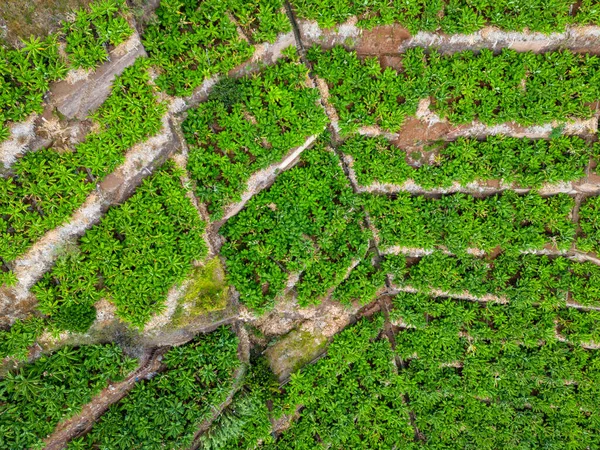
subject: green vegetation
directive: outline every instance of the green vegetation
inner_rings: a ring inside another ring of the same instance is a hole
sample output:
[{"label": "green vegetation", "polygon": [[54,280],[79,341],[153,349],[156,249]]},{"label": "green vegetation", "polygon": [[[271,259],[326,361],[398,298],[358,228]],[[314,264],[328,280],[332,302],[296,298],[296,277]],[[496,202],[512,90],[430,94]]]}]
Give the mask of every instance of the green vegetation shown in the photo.
[{"label": "green vegetation", "polygon": [[270,413],[267,407],[267,403],[279,389],[279,384],[275,379],[265,359],[258,359],[251,365],[250,370],[244,381],[244,386],[234,397],[229,407],[215,420],[210,428],[200,439],[200,448],[207,450],[236,450],[241,449],[248,450],[255,449],[259,443],[263,445],[272,443]]},{"label": "green vegetation", "polygon": [[327,357],[292,375],[289,383],[285,385],[281,407],[286,414],[293,414],[300,407],[299,419],[286,430],[275,444],[266,448],[289,449],[330,448],[392,448],[412,440],[413,432],[409,419],[409,412],[402,395],[402,384],[394,363],[393,351],[387,339],[378,339],[384,320],[378,315],[373,321],[363,320],[356,325],[342,331],[328,348]]},{"label": "green vegetation", "polygon": [[336,109],[340,119],[339,123],[342,134],[351,133],[361,126],[377,125],[386,130],[399,131],[406,117],[415,115],[419,100],[428,96],[430,87],[425,74],[427,69],[423,49],[412,49],[405,52],[402,59],[403,71],[397,72],[390,68],[382,69],[377,58],[370,57],[361,62],[355,52],[349,52],[340,46],[327,51],[315,46],[308,50],[307,57],[312,63],[315,74],[324,79],[329,86],[330,102]]},{"label": "green vegetation", "polygon": [[142,327],[152,316],[163,308],[167,292],[175,283],[182,282],[192,269],[192,261],[205,256],[206,248],[202,236],[204,226],[181,184],[179,177],[181,173],[172,162],[167,162],[164,166],[143,182],[134,195],[121,206],[110,209],[100,223],[89,230],[81,239],[77,251],[69,253],[58,259],[52,271],[48,272],[32,290],[39,301],[39,310],[52,318],[57,328],[75,331],[86,331],[95,318],[94,303],[102,298],[106,298],[116,305],[118,317],[138,327]]},{"label": "green vegetation", "polygon": [[[432,1],[420,0],[391,1],[375,0],[363,3],[353,0],[291,0],[300,17],[317,21],[321,27],[331,28],[346,21],[353,16],[359,17],[358,26],[369,29],[377,25],[384,25],[398,23],[414,34],[420,31],[435,31],[440,30],[446,33],[473,33],[488,25],[508,30],[522,31],[527,30],[546,33],[563,31],[568,24],[579,24],[583,25],[600,23],[600,13],[595,0],[584,0],[579,3],[568,0],[523,0],[517,1],[503,0],[492,2],[485,0],[436,0]],[[576,14],[571,13],[575,6]]]},{"label": "green vegetation", "polygon": [[382,318],[377,316],[371,321],[364,319],[338,334],[330,346],[326,357],[294,374],[282,390],[282,396],[277,405],[290,415],[298,410],[298,418],[274,443],[264,447],[281,449],[334,448],[521,448],[540,448],[548,444],[555,448],[593,448],[600,444],[597,426],[600,417],[595,407],[600,377],[600,353],[561,342],[555,333],[555,311],[524,305],[489,304],[401,293],[394,298],[391,320],[402,325],[395,336],[394,351],[383,333]]},{"label": "green vegetation", "polygon": [[575,237],[575,226],[569,217],[575,201],[565,193],[545,198],[537,194],[519,195],[510,190],[503,193],[482,198],[477,198],[463,194],[444,195],[439,198],[431,198],[400,192],[393,198],[380,195],[364,195],[364,202],[381,239],[382,248],[397,246],[410,248],[441,249],[445,248],[455,253],[465,252],[470,247],[488,252],[499,246],[506,251],[541,249],[546,245],[550,244],[564,250],[569,248]]},{"label": "green vegetation", "polygon": [[133,32],[125,16],[129,12],[125,0],[102,0],[90,6],[89,11],[82,9],[77,11],[73,22],[64,24],[63,31],[66,37],[66,51],[73,66],[77,68],[91,69],[108,59],[107,46],[116,46],[125,41]]},{"label": "green vegetation", "polygon": [[433,52],[428,55],[427,79],[431,88],[430,95],[433,99],[432,109],[453,123],[468,123],[476,119],[486,124],[497,124],[507,122],[515,122],[522,125],[531,125],[550,122],[556,120],[561,122],[571,118],[588,118],[593,113],[590,104],[600,99],[600,57],[589,54],[565,51],[536,54],[530,52],[520,53],[513,50],[505,49],[496,56],[489,50],[483,50],[478,54],[468,51],[446,56]]},{"label": "green vegetation", "polygon": [[[111,94],[102,106],[92,115],[92,119],[98,126],[98,130],[87,136],[86,140],[71,151],[60,151],[56,149],[46,149],[24,155],[12,167],[15,176],[0,179],[0,262],[9,263],[29,249],[33,243],[49,230],[61,225],[85,199],[99,181],[124,161],[124,153],[134,144],[158,132],[161,126],[161,118],[165,111],[165,106],[154,99],[154,88],[150,85],[146,60],[138,60],[133,66],[128,68],[114,81]],[[0,272],[0,283],[9,280],[8,272]]]},{"label": "green vegetation", "polygon": [[497,180],[507,184],[514,184],[518,187],[528,187],[539,188],[544,183],[554,183],[577,180],[584,177],[591,158],[600,159],[600,146],[596,145],[591,146],[584,140],[578,137],[561,136],[550,140],[538,139],[534,140],[514,138],[502,136],[491,136],[483,141],[461,137],[452,142],[439,142],[426,147],[422,153],[411,153],[410,158],[420,161],[431,153],[434,159],[432,164],[425,162],[418,166],[409,162],[406,151],[391,144],[384,138],[372,138],[358,135],[346,140],[339,150],[353,157],[353,169],[360,185],[367,186],[375,182],[401,185],[410,179],[425,189],[450,187],[455,183],[465,186],[470,183]]},{"label": "green vegetation", "polygon": [[237,356],[238,340],[233,332],[226,328],[220,328],[211,334],[199,336],[189,344],[171,349],[163,358],[166,371],[155,376],[149,380],[141,380],[121,402],[111,406],[86,436],[76,439],[69,444],[69,450],[96,448],[129,450],[134,448],[155,449],[180,449],[189,447],[199,424],[210,416],[213,412],[226,398],[232,387],[234,370],[240,365]]},{"label": "green vegetation", "polygon": [[362,305],[371,301],[376,297],[377,291],[385,286],[385,272],[375,267],[369,259],[365,258],[354,268],[346,280],[336,287],[333,293],[333,299],[345,303],[349,303],[353,301],[359,301]]},{"label": "green vegetation", "polygon": [[9,137],[8,122],[16,122],[24,120],[27,116],[33,112],[41,113],[43,97],[48,89],[51,82],[63,78],[67,73],[68,69],[61,59],[58,49],[58,39],[54,36],[50,36],[43,40],[33,37],[25,43],[23,49],[12,49],[0,43],[0,143]]},{"label": "green vegetation", "polygon": [[[169,94],[183,96],[188,95],[206,79],[213,75],[224,74],[251,57],[254,51],[252,44],[265,41],[274,42],[277,34],[289,30],[290,26],[284,13],[280,11],[284,2],[280,0],[253,0],[246,2],[239,0],[175,0],[162,2],[156,13],[158,18],[157,23],[150,25],[144,33],[143,42],[153,63],[161,69],[161,74],[156,81],[161,88]],[[236,30],[237,23],[251,42],[246,41]]]},{"label": "green vegetation", "polygon": [[358,197],[354,195],[334,153],[321,141],[315,147],[304,152],[297,166],[279,175],[273,186],[253,197],[242,211],[227,222],[220,231],[227,240],[222,248],[231,282],[241,294],[240,301],[249,306],[261,310],[272,307],[276,296],[282,293],[291,274],[299,274],[300,278],[296,286],[299,305],[315,304],[332,288],[341,282],[352,262],[363,257],[368,249],[369,233],[361,227],[363,216]]},{"label": "green vegetation", "polygon": [[598,306],[600,295],[600,267],[590,262],[579,263],[565,257],[551,257],[526,254],[517,256],[502,254],[493,259],[486,259],[466,255],[461,257],[435,252],[433,254],[423,257],[406,268],[399,260],[402,256],[393,256],[393,262],[399,270],[391,271],[389,263],[383,264],[385,270],[394,275],[394,283],[401,286],[409,286],[428,294],[432,288],[455,294],[467,293],[479,297],[490,294],[520,305],[540,304],[546,308],[564,307],[567,297],[572,302],[584,305]]},{"label": "green vegetation", "polygon": [[554,335],[553,313],[543,309],[428,298],[422,295],[404,294],[395,298],[396,314],[408,328],[396,334],[396,351],[406,366],[400,373],[403,388],[410,399],[410,407],[415,416],[415,425],[425,437],[427,448],[543,448],[594,448],[600,444],[597,426],[600,416],[596,408],[600,377],[599,352],[558,342]]},{"label": "green vegetation", "polygon": [[196,193],[201,202],[205,202],[213,220],[222,218],[223,208],[228,204],[239,200],[252,173],[280,160],[288,151],[303,144],[308,136],[320,133],[326,125],[326,116],[318,103],[318,93],[316,89],[306,87],[307,68],[300,63],[294,49],[290,48],[286,52],[287,58],[273,66],[266,67],[261,74],[235,80],[228,79],[218,86],[211,99],[190,112],[183,126],[186,139],[190,147],[188,169],[197,186]]},{"label": "green vegetation", "polygon": [[7,374],[0,382],[0,448],[13,450],[29,448],[42,448],[44,438],[53,431],[57,424],[75,414],[111,381],[118,381],[122,379],[136,367],[137,361],[124,356],[119,346],[111,344],[87,346],[76,348],[65,347],[50,355],[44,355],[34,362]]},{"label": "green vegetation", "polygon": [[579,223],[582,235],[577,239],[577,245],[582,251],[600,253],[600,197],[590,197],[583,202],[579,210]]},{"label": "green vegetation", "polygon": [[7,357],[15,358],[18,360],[25,360],[29,353],[29,349],[35,342],[42,333],[44,329],[44,320],[36,317],[31,317],[24,320],[16,320],[9,330],[0,330],[0,361]]},{"label": "green vegetation", "polygon": [[426,55],[423,48],[408,49],[403,55],[401,72],[397,72],[390,68],[382,69],[376,58],[367,58],[362,63],[354,52],[348,52],[341,46],[328,51],[313,46],[307,56],[314,66],[315,73],[328,83],[331,96],[330,100],[340,116],[340,126],[343,133],[349,133],[361,126],[379,125],[383,130],[398,131],[407,115],[414,115],[420,99],[432,97],[431,110],[455,124],[469,123],[475,120],[491,125],[510,122],[526,125],[546,123],[556,120],[561,122],[573,117],[586,118],[593,114],[590,104],[600,99],[600,57],[563,51],[537,54],[504,49],[497,55],[486,49],[477,54],[469,50],[444,56],[433,50]]}]

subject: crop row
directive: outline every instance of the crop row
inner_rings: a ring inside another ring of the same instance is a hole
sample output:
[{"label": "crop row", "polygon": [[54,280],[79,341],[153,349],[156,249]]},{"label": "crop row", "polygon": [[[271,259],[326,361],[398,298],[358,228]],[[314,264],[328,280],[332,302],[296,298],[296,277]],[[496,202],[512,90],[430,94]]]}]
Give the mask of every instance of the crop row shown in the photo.
[{"label": "crop row", "polygon": [[465,186],[471,183],[495,180],[522,188],[539,188],[545,183],[554,183],[578,180],[584,177],[591,160],[596,161],[600,158],[600,147],[597,143],[591,145],[581,138],[562,136],[548,140],[541,139],[535,140],[498,136],[491,136],[484,140],[460,138],[452,142],[442,142],[430,144],[421,151],[409,152],[390,143],[384,138],[374,138],[357,135],[348,139],[340,147],[340,151],[352,157],[352,167],[359,185],[366,186],[376,183],[400,185],[410,180],[425,189],[440,188],[449,188],[455,183]]},{"label": "crop row", "polygon": [[[158,20],[147,28],[143,37],[143,42],[152,62],[162,71],[156,81],[163,90],[172,95],[187,96],[205,80],[214,75],[226,73],[251,57],[254,51],[253,43],[274,42],[278,33],[290,31],[290,25],[282,8],[284,3],[280,0],[253,0],[246,2],[239,0],[212,0],[206,1],[186,0],[184,1],[162,1],[156,12]],[[237,25],[241,28],[243,35],[238,34]]]},{"label": "crop row", "polygon": [[220,230],[226,241],[222,248],[231,282],[241,294],[240,301],[254,308],[261,309],[273,306],[275,297],[283,292],[291,275],[299,275],[296,285],[299,304],[306,305],[316,302],[343,279],[345,273],[354,260],[361,259],[368,247],[369,232],[362,228],[363,216],[358,199],[353,193],[335,154],[326,148],[326,143],[322,139],[314,147],[304,152],[297,166],[280,174],[272,187],[253,197],[242,211],[228,221]]},{"label": "crop row", "polygon": [[[124,161],[124,153],[133,145],[158,132],[161,126],[161,119],[166,107],[155,100],[154,89],[149,83],[146,60],[138,60],[135,65],[125,70],[114,82],[111,94],[104,104],[93,114],[92,119],[97,125],[96,130],[73,149],[63,150],[50,148],[24,155],[11,167],[15,175],[0,179],[0,262],[9,263],[25,252],[46,232],[63,223],[83,202],[99,181]],[[0,272],[0,284],[11,280],[11,272]]]},{"label": "crop row", "polygon": [[[386,255],[376,268],[368,259],[363,260],[334,292],[332,297],[343,302],[358,300],[364,303],[372,301],[376,293],[385,286],[385,276],[390,275],[395,287],[414,289],[422,293],[431,294],[442,291],[445,295],[466,296],[483,301],[508,302],[526,306],[541,305],[549,310],[564,307],[569,304],[599,307],[599,291],[597,284],[600,279],[600,267],[590,262],[578,262],[563,256],[551,257],[544,255],[525,254],[517,255],[503,253],[493,258],[485,258],[468,255],[457,256],[437,251],[414,260],[403,255]],[[600,333],[592,337],[588,336],[585,340],[600,340]],[[591,316],[597,313],[590,312]]]},{"label": "crop row", "polygon": [[210,334],[200,336],[190,343],[180,347],[173,348],[165,354],[162,361],[167,370],[150,379],[138,382],[131,392],[119,403],[112,405],[109,409],[93,427],[88,434],[69,443],[68,450],[74,450],[94,448],[129,450],[133,448],[156,449],[176,449],[189,448],[198,425],[204,420],[208,419],[213,412],[227,397],[232,387],[234,370],[238,368],[237,350],[238,342],[236,335],[229,329],[221,328]]},{"label": "crop row", "polygon": [[340,46],[326,51],[314,45],[306,54],[314,67],[315,73],[326,81],[329,86],[331,104],[335,107],[340,117],[340,125],[342,133],[349,133],[362,126],[378,125],[384,130],[399,131],[407,116],[415,116],[420,99],[432,98],[432,111],[453,123],[461,124],[477,120],[487,125],[514,122],[523,125],[541,124],[556,121],[564,122],[571,118],[589,118],[593,112],[590,104],[600,99],[600,57],[588,54],[579,54],[568,51],[551,52],[542,54],[522,53],[506,49],[496,55],[490,50],[482,50],[478,55],[469,50],[443,56],[434,50],[426,54],[423,48],[408,49],[402,58],[402,70],[396,71],[388,67],[383,69],[376,58],[359,59],[355,52],[349,52]]},{"label": "crop row", "polygon": [[498,247],[512,251],[541,250],[548,244],[562,250],[569,249],[575,238],[576,226],[570,219],[575,200],[564,193],[545,198],[537,194],[519,195],[510,190],[500,194],[482,198],[459,194],[446,195],[439,198],[430,198],[423,196],[414,196],[400,191],[394,199],[386,196],[366,194],[364,198],[364,204],[378,232],[382,249],[394,247],[434,249],[445,248],[453,252],[464,252],[471,247],[488,252]]},{"label": "crop row", "polygon": [[402,256],[391,256],[395,266],[394,284],[410,286],[427,293],[431,289],[458,294],[464,291],[481,298],[490,295],[522,305],[540,304],[547,308],[563,307],[567,302],[594,306],[598,306],[599,290],[597,284],[600,279],[600,267],[590,262],[577,262],[565,257],[551,257],[527,254],[516,256],[502,254],[491,260],[468,256],[458,257],[434,251],[406,269],[402,269]]},{"label": "crop row", "polygon": [[239,201],[249,178],[253,173],[278,161],[288,152],[304,143],[308,136],[320,133],[326,125],[326,116],[318,104],[318,90],[306,86],[308,68],[300,63],[293,47],[286,50],[287,57],[274,65],[267,67],[259,74],[238,79],[227,78],[215,87],[208,101],[189,111],[188,116],[182,127],[190,149],[188,169],[192,178],[196,183],[196,194],[201,202],[205,202],[213,220],[217,220],[222,217],[224,207],[230,203]]},{"label": "crop row", "polygon": [[99,224],[89,229],[81,239],[78,248],[59,257],[54,266],[32,289],[39,302],[38,310],[50,318],[52,325],[58,329],[85,332],[97,316],[93,305],[103,297],[115,304],[120,318],[140,328],[156,313],[163,308],[168,290],[176,283],[183,281],[191,269],[193,260],[199,259],[206,254],[206,248],[202,235],[204,226],[180,182],[180,171],[172,162],[168,162],[143,182],[134,195],[122,205],[110,209]]},{"label": "crop row", "polygon": [[[64,78],[70,68],[80,68],[91,69],[108,59],[108,50],[126,40],[134,32],[127,20],[128,10],[124,0],[101,0],[91,5],[89,10],[81,9],[75,12],[73,22],[65,23],[62,31],[43,39],[33,37],[23,42],[22,48],[16,49],[0,44],[0,142],[9,137],[7,122],[21,121],[33,112],[41,113],[43,100],[51,82]],[[60,55],[59,46],[63,40],[66,44],[67,61]]]},{"label": "crop row", "polygon": [[493,26],[508,30],[524,31],[526,30],[546,33],[563,31],[567,25],[573,24],[584,25],[600,23],[600,13],[595,0],[586,0],[576,3],[571,0],[538,0],[518,1],[502,0],[494,2],[483,0],[474,1],[462,0],[408,0],[400,2],[377,0],[366,2],[360,2],[353,0],[318,0],[293,0],[292,2],[299,17],[317,21],[321,27],[330,28],[343,23],[353,16],[358,17],[358,27],[369,29],[378,25],[400,24],[414,34],[420,31],[442,31],[446,33],[473,33],[486,26]]},{"label": "crop row", "polygon": [[137,360],[124,356],[120,347],[111,344],[87,346],[78,348],[64,347],[51,355],[44,355],[34,362],[6,374],[0,381],[0,448],[7,449],[42,448],[44,438],[53,431],[57,424],[75,414],[110,382],[119,381],[136,367]]}]

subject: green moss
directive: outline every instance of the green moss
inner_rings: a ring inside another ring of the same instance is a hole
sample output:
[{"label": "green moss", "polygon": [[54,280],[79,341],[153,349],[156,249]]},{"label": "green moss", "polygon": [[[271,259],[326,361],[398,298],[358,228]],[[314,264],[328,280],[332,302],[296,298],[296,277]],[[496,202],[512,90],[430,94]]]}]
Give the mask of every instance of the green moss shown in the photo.
[{"label": "green moss", "polygon": [[291,373],[295,372],[305,366],[322,353],[328,343],[327,337],[318,332],[312,333],[307,331],[294,329],[288,333],[272,346],[267,349],[266,354],[273,372],[278,376],[280,380],[288,377]]},{"label": "green moss", "polygon": [[191,282],[187,288],[182,300],[178,306],[173,318],[173,325],[176,327],[184,325],[189,322],[192,318],[209,312],[222,310],[226,308],[229,288],[223,267],[217,256],[210,260],[202,267],[195,268],[191,276]]}]

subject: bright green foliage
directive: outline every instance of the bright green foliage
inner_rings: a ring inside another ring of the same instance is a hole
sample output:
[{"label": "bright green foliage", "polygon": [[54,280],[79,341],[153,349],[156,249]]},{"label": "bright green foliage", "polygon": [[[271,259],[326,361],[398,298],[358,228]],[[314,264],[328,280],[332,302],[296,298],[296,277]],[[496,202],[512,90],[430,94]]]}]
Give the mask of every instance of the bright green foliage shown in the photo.
[{"label": "bright green foliage", "polygon": [[103,105],[91,117],[99,125],[98,130],[90,135],[72,151],[60,151],[48,149],[26,154],[12,166],[15,176],[6,178],[0,177],[0,259],[7,263],[22,254],[47,231],[62,224],[85,199],[101,179],[122,163],[126,150],[136,143],[157,132],[161,126],[161,117],[165,111],[164,105],[156,103],[153,87],[148,84],[149,78],[146,67],[148,61],[138,60],[135,65],[126,69],[113,83],[112,93]]},{"label": "bright green foliage", "polygon": [[78,348],[64,347],[51,355],[44,355],[34,362],[6,375],[4,379],[0,379],[0,447],[4,449],[17,450],[28,448],[43,448],[43,439],[52,432],[59,422],[75,414],[111,381],[119,381],[136,367],[137,361],[124,356],[120,347],[111,344],[86,346]]},{"label": "bright green foliage", "polygon": [[308,69],[300,63],[291,48],[287,53],[289,58],[273,66],[266,67],[260,75],[250,76],[237,81],[227,80],[224,85],[217,86],[217,95],[190,112],[182,127],[190,148],[188,169],[197,186],[196,193],[199,199],[206,203],[212,218],[216,220],[220,218],[226,205],[239,200],[252,173],[282,159],[290,150],[303,144],[308,136],[320,133],[326,125],[326,115],[317,103],[319,91],[305,86]]},{"label": "bright green foliage", "polygon": [[[484,259],[466,255],[461,258],[436,252],[421,258],[406,270],[394,273],[394,284],[407,285],[427,294],[432,288],[455,294],[467,293],[480,297],[490,294],[520,305],[540,304],[546,308],[564,307],[566,300],[579,304],[596,306],[600,305],[600,267],[590,262],[576,262],[565,257],[552,258],[529,254],[514,256],[502,254],[492,260]],[[389,271],[389,266],[384,263],[383,267]],[[402,256],[395,256],[396,260]]]},{"label": "bright green foliage", "polygon": [[238,341],[234,333],[226,328],[220,328],[215,332],[200,336],[185,346],[173,348],[162,358],[167,370],[149,380],[140,381],[122,401],[110,407],[87,435],[70,442],[69,449],[89,448],[116,449],[128,450],[138,448],[148,450],[178,449],[189,448],[198,424],[212,415],[213,409],[218,407],[226,398],[232,386],[233,372],[239,365],[237,354]]},{"label": "bright green foliage", "polygon": [[291,28],[284,13],[280,11],[282,4],[282,0],[252,0],[248,2],[237,0],[163,0],[156,12],[158,21],[147,28],[143,37],[144,45],[154,63],[162,69],[162,73],[156,81],[160,88],[173,95],[188,95],[206,79],[213,75],[224,74],[251,57],[255,48],[238,34],[234,20],[239,24],[252,42],[274,41],[278,33],[287,31]]},{"label": "bright green foliage", "polygon": [[578,248],[583,251],[600,253],[600,197],[590,197],[583,202],[579,210],[579,223],[582,235],[578,238],[577,243]]},{"label": "bright green foliage", "polygon": [[428,80],[433,101],[432,109],[453,123],[468,123],[476,119],[486,124],[496,124],[513,121],[522,125],[530,125],[564,120],[571,117],[588,118],[592,113],[589,103],[597,101],[600,97],[600,58],[589,54],[573,53],[569,51],[551,52],[538,54],[517,52],[513,50],[505,49],[496,56],[491,50],[483,50],[477,55],[470,51],[459,52],[448,56],[433,52],[428,55]]},{"label": "bright green foliage", "polygon": [[586,118],[592,115],[590,104],[600,99],[600,57],[592,55],[563,51],[538,54],[522,53],[507,49],[496,55],[491,51],[484,49],[478,55],[469,50],[443,56],[433,49],[427,56],[421,48],[408,49],[403,56],[401,72],[397,72],[390,68],[382,69],[375,58],[367,58],[361,63],[355,53],[338,47],[326,52],[315,46],[308,53],[308,57],[314,64],[315,72],[329,84],[331,104],[339,111],[341,132],[350,132],[360,126],[379,125],[383,130],[398,131],[407,115],[414,115],[420,99],[432,97],[431,109],[452,123],[463,124],[476,120],[489,125],[511,122],[526,125],[563,121],[571,117]]},{"label": "bright green foliage", "polygon": [[18,320],[13,324],[9,330],[0,330],[0,361],[7,357],[12,357],[21,360],[25,360],[29,353],[29,349],[41,334],[44,328],[44,320],[36,317],[31,317],[24,320]]},{"label": "bright green foliage", "polygon": [[235,395],[230,405],[213,423],[211,427],[200,439],[200,447],[204,450],[249,450],[257,448],[257,443],[268,444],[274,442],[271,433],[272,425],[270,419],[270,414],[266,403],[279,389],[279,384],[271,371],[265,359],[259,359],[251,367],[249,373],[244,381],[244,388]]},{"label": "bright green foliage", "polygon": [[413,432],[401,391],[402,387],[394,363],[393,352],[388,341],[377,339],[382,327],[382,317],[378,316],[372,322],[364,319],[356,325],[342,331],[328,348],[327,357],[293,374],[289,383],[284,386],[283,411],[292,415],[297,407],[302,407],[299,419],[283,432],[275,445],[265,448],[290,449],[363,449],[381,449],[402,448],[406,441],[412,440]]},{"label": "bright green foliage", "polygon": [[419,295],[405,294],[395,298],[396,314],[409,328],[396,334],[396,350],[407,367],[399,373],[408,396],[410,409],[414,412],[416,426],[425,437],[427,448],[479,448],[483,449],[562,448],[586,449],[600,446],[598,399],[600,392],[600,353],[557,342],[554,336],[553,313],[539,309],[440,299],[435,300]]},{"label": "bright green foliage", "polygon": [[258,442],[269,443],[272,439],[270,434],[272,425],[269,419],[269,412],[262,398],[252,393],[241,392],[234,397],[231,407],[224,411],[217,419],[209,431],[201,437],[201,448],[208,450],[223,450],[227,449],[234,450],[241,449],[250,450],[256,448]]},{"label": "bright green foliage", "polygon": [[[435,154],[433,164],[424,163],[418,166],[408,163],[406,151],[390,144],[385,138],[372,138],[358,135],[345,141],[339,150],[353,157],[353,169],[360,185],[367,186],[375,182],[400,185],[409,179],[426,189],[437,188],[448,188],[456,182],[464,186],[475,181],[499,180],[508,184],[514,183],[519,187],[539,187],[544,183],[553,183],[576,180],[584,178],[590,157],[598,158],[600,145],[589,146],[582,138],[563,136],[549,140],[535,140],[514,138],[502,136],[490,136],[484,141],[459,137],[455,142],[436,143],[424,150]],[[418,160],[425,155],[412,153],[410,157]]]},{"label": "bright green foliage", "polygon": [[78,68],[91,69],[108,59],[107,46],[116,46],[125,41],[133,32],[125,17],[129,13],[125,0],[101,0],[90,6],[89,10],[81,9],[76,12],[74,21],[63,25],[66,42],[66,51],[73,66]]},{"label": "bright green foliage", "polygon": [[392,1],[375,0],[367,2],[361,2],[354,0],[293,0],[292,3],[301,18],[316,20],[321,27],[330,28],[342,23],[354,16],[359,16],[358,27],[371,28],[377,25],[398,23],[407,28],[414,34],[420,31],[434,31],[441,30],[447,33],[473,33],[488,25],[494,26],[507,30],[521,31],[526,30],[548,33],[555,31],[563,31],[567,24],[591,24],[600,22],[600,14],[596,0],[584,0],[576,14],[572,15],[572,8],[576,3],[571,0],[501,0],[492,2],[487,0],[414,0]]},{"label": "bright green foliage", "polygon": [[363,305],[375,299],[377,292],[385,286],[385,272],[375,267],[370,260],[365,258],[354,268],[346,280],[345,280],[333,291],[333,299],[347,304],[353,301],[357,301]]},{"label": "bright green foliage", "polygon": [[307,51],[307,57],[313,64],[315,73],[326,81],[329,87],[331,105],[335,107],[340,119],[339,123],[342,133],[347,134],[362,126],[377,125],[386,130],[398,131],[402,125],[406,116],[415,115],[420,98],[428,97],[428,86],[424,74],[426,70],[423,49],[408,49],[403,56],[403,71],[398,73],[390,68],[382,69],[377,59],[373,57],[360,61],[355,52],[349,52],[340,46],[327,51],[315,46]]},{"label": "bright green foliage", "polygon": [[[65,77],[69,67],[81,67],[90,69],[107,60],[108,54],[106,49],[107,45],[115,46],[124,41],[133,31],[124,17],[128,11],[124,0],[102,0],[92,4],[89,11],[82,9],[76,12],[74,23],[66,23],[63,28],[63,34],[57,33],[44,39],[33,36],[24,41],[22,49],[12,49],[0,43],[0,142],[10,137],[6,122],[16,122],[24,120],[28,115],[34,112],[41,113],[43,109],[43,97],[49,89],[50,83]],[[66,49],[68,56],[68,65],[59,54],[58,44],[63,35],[66,42]]]},{"label": "bright green foliage", "polygon": [[549,243],[561,249],[569,249],[575,235],[575,226],[569,218],[575,201],[564,193],[545,198],[537,194],[519,195],[510,190],[503,193],[483,198],[477,198],[463,194],[444,195],[440,198],[428,198],[424,196],[415,196],[402,192],[393,198],[380,195],[364,195],[364,203],[380,236],[382,248],[393,246],[430,249],[445,248],[455,253],[464,251],[469,248],[476,248],[487,252],[499,246],[505,250],[541,249]]},{"label": "bright green foliage", "polygon": [[200,258],[207,252],[202,236],[204,226],[180,182],[180,170],[175,167],[174,163],[168,162],[152,176],[144,181],[133,196],[121,206],[110,209],[99,225],[92,228],[82,237],[78,250],[58,259],[52,271],[46,274],[32,290],[39,300],[39,310],[53,318],[58,328],[76,331],[85,331],[95,318],[93,303],[105,297],[117,306],[117,314],[126,321],[141,328],[157,312],[162,309],[168,289],[185,278],[192,268],[192,261]]},{"label": "bright green foliage", "polygon": [[561,336],[573,343],[600,343],[600,327],[597,326],[600,322],[600,311],[595,310],[587,311],[583,311],[573,308],[564,308],[557,311],[557,320],[558,330]]},{"label": "bright green foliage", "polygon": [[363,257],[368,247],[369,233],[361,228],[363,216],[358,199],[353,193],[334,153],[326,149],[323,142],[318,142],[315,147],[304,152],[297,166],[279,175],[273,186],[253,197],[242,211],[227,222],[220,230],[227,241],[222,248],[231,282],[241,294],[240,300],[249,306],[260,309],[272,307],[276,296],[284,291],[289,274],[301,274],[296,288],[300,305],[315,304],[330,289],[341,282],[352,261]]},{"label": "bright green foliage", "polygon": [[265,42],[274,43],[278,34],[290,31],[291,25],[284,11],[284,2],[281,0],[252,0],[248,1],[234,0],[228,0],[227,5],[236,23],[239,24],[246,37],[254,44]]},{"label": "bright green foliage", "polygon": [[50,36],[43,40],[33,37],[25,42],[22,49],[12,49],[0,44],[0,142],[8,138],[7,122],[15,122],[23,120],[33,112],[41,113],[43,97],[48,89],[51,82],[63,78],[67,72],[67,68],[59,56],[57,36]]}]

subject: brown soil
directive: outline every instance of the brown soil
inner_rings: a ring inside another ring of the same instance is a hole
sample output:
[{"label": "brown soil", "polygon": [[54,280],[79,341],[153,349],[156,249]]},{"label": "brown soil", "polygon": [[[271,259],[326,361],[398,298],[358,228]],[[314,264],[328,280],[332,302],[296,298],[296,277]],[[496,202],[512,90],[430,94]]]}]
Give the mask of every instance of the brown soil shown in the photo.
[{"label": "brown soil", "polygon": [[431,124],[414,117],[408,117],[397,135],[397,138],[392,141],[397,147],[413,150],[422,149],[424,144],[428,141],[433,141],[445,138],[457,127],[444,122],[440,122]]},{"label": "brown soil", "polygon": [[378,56],[389,54],[398,54],[401,44],[411,37],[410,32],[406,29],[396,24],[376,27],[370,30],[363,30],[361,38],[356,47],[356,51],[358,55],[365,56],[377,55]]}]

